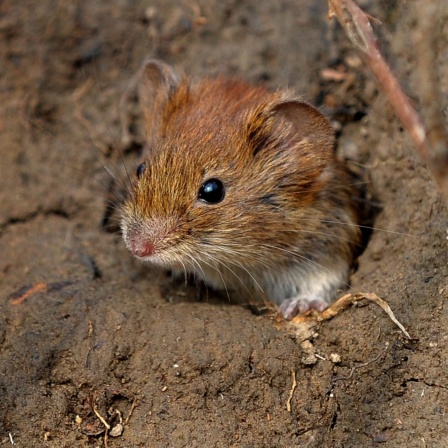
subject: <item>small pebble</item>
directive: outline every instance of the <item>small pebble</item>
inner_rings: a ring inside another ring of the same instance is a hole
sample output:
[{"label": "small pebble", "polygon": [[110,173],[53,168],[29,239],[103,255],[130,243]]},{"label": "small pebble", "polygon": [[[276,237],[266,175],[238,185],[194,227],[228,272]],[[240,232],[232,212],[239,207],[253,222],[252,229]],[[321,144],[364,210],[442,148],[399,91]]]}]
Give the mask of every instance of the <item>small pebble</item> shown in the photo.
[{"label": "small pebble", "polygon": [[341,362],[341,357],[340,355],[335,353],[331,353],[329,357],[330,361],[336,364]]},{"label": "small pebble", "polygon": [[122,435],[124,429],[122,424],[119,423],[111,429],[109,433],[110,436],[113,437],[118,437]]}]

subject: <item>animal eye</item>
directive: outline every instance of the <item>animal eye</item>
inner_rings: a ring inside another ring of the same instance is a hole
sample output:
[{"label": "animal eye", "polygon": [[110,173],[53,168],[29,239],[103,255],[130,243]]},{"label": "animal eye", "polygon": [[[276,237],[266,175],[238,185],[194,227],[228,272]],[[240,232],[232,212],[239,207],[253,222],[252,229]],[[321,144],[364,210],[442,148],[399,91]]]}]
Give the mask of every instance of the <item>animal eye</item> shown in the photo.
[{"label": "animal eye", "polygon": [[138,178],[140,178],[145,171],[146,169],[146,163],[144,162],[140,164],[139,164],[136,170],[137,179]]},{"label": "animal eye", "polygon": [[223,183],[218,179],[209,179],[203,183],[199,190],[198,197],[201,200],[210,204],[216,204],[220,202],[224,199],[225,193],[225,189]]}]

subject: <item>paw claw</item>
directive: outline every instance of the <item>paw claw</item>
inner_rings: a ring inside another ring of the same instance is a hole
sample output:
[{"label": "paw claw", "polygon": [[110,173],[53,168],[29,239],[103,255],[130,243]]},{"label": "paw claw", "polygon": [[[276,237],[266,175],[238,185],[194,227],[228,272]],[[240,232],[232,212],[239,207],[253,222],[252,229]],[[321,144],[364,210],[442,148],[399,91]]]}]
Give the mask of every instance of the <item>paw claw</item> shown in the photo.
[{"label": "paw claw", "polygon": [[283,318],[287,320],[291,320],[299,314],[303,314],[311,310],[316,310],[317,312],[321,312],[325,310],[329,305],[327,301],[321,298],[310,299],[301,297],[296,297],[291,299],[287,299],[282,302],[279,308],[280,313],[282,314]]}]

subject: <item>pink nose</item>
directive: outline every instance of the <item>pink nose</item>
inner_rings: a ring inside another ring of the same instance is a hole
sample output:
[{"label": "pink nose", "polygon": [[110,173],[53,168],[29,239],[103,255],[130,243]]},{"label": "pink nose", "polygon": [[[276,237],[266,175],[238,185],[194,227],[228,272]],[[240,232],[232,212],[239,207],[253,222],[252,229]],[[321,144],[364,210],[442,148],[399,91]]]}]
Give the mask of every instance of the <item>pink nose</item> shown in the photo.
[{"label": "pink nose", "polygon": [[150,242],[144,241],[134,241],[131,246],[131,250],[134,255],[138,257],[146,257],[152,255],[154,252],[154,246]]}]

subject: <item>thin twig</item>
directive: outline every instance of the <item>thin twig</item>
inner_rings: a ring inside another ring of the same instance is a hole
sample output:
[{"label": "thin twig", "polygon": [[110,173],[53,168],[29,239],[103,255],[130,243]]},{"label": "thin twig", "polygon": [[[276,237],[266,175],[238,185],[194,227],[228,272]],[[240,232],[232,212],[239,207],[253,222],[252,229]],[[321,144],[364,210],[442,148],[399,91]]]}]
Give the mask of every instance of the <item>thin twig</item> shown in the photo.
[{"label": "thin twig", "polygon": [[16,305],[18,305],[22,303],[29,297],[34,294],[41,292],[47,292],[48,287],[47,283],[41,282],[40,282],[33,285],[28,289],[21,295],[11,300],[11,304]]},{"label": "thin twig", "polygon": [[290,414],[291,410],[291,401],[295,390],[297,385],[296,377],[296,373],[294,370],[291,372],[292,376],[292,385],[286,405],[287,409],[287,410]]},{"label": "thin twig", "polygon": [[[440,190],[445,196],[446,201],[448,201],[448,140],[440,116],[436,120],[431,117],[431,123],[439,123],[428,134],[422,120],[379,51],[377,40],[370,24],[368,16],[361,10],[353,0],[329,0],[329,15],[331,19],[335,15],[351,41],[359,51],[366,64],[370,69],[377,80],[380,87],[385,93],[399,118],[413,140],[421,157],[436,181]],[[433,60],[428,66],[419,61],[423,71],[430,72],[437,63]],[[428,48],[434,45],[435,33],[430,33],[434,38],[424,44],[422,50],[426,52]],[[433,10],[428,9],[428,17],[427,24],[431,25],[435,19]],[[428,59],[432,59],[434,55],[434,50],[427,52]]]},{"label": "thin twig", "polygon": [[124,425],[126,425],[128,424],[131,417],[135,408],[136,408],[139,403],[138,399],[134,397],[131,407],[130,411],[129,411],[128,415],[124,421]]},{"label": "thin twig", "polygon": [[[440,90],[440,82],[438,74],[438,38],[440,37],[442,29],[442,23],[448,19],[448,10],[446,0],[439,2],[423,2],[419,7],[419,19],[421,23],[417,48],[418,52],[418,58],[417,71],[419,78],[421,101],[423,114],[426,120],[427,132],[427,137],[432,153],[432,161],[435,168],[440,171],[441,176],[445,175],[448,162],[448,147],[447,149],[448,136],[445,127],[442,105],[440,103],[443,96]],[[448,176],[444,176],[445,183],[448,183]],[[444,188],[448,188],[447,184]]]},{"label": "thin twig", "polygon": [[93,410],[95,414],[97,417],[107,429],[108,430],[110,430],[111,426],[110,425],[99,413],[96,408],[95,403],[93,406]]},{"label": "thin twig", "polygon": [[303,324],[301,323],[314,320],[323,321],[331,319],[354,303],[366,299],[375,303],[383,309],[389,317],[400,329],[407,339],[412,340],[411,337],[404,327],[395,316],[388,303],[373,293],[362,293],[352,294],[348,293],[341,297],[328,308],[321,313],[313,312],[295,317],[292,321],[293,324],[298,325]]}]

